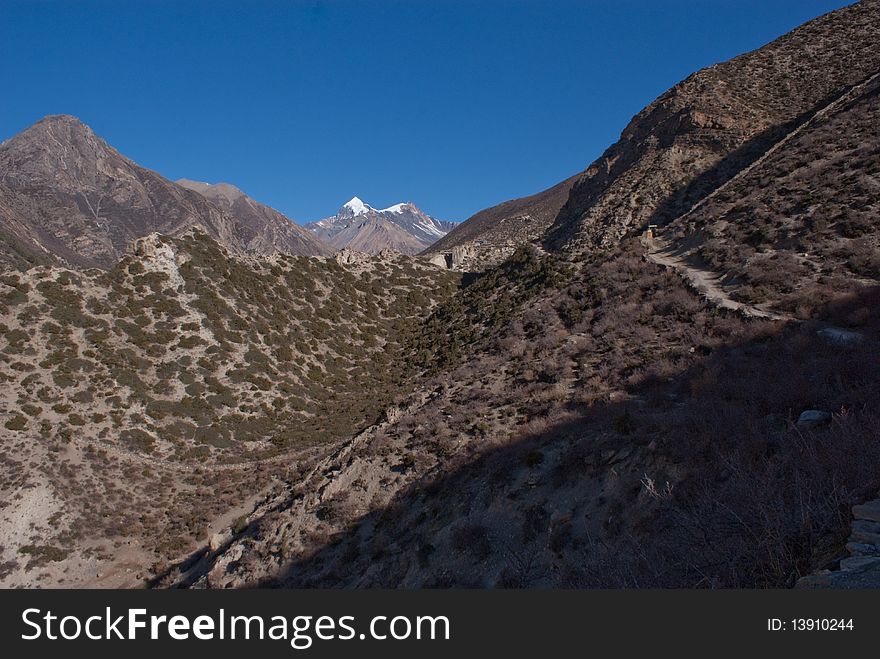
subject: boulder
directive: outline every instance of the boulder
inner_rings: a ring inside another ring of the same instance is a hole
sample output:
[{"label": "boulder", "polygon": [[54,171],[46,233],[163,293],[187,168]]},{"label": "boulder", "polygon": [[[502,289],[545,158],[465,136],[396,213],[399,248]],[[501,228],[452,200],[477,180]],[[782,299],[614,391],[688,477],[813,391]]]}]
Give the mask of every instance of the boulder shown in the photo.
[{"label": "boulder", "polygon": [[871,534],[880,537],[880,522],[875,522],[856,519],[852,524],[853,533]]},{"label": "boulder", "polygon": [[797,423],[797,427],[801,429],[811,429],[825,424],[831,422],[832,414],[818,410],[804,410],[799,416]]},{"label": "boulder", "polygon": [[[445,254],[440,253],[431,256],[428,260],[431,264],[444,268],[448,268],[450,264],[447,262],[447,258]],[[449,260],[451,261],[451,256]]]},{"label": "boulder", "polygon": [[878,557],[877,554],[878,548],[873,544],[866,544],[866,543],[850,541],[846,545],[845,547],[847,551],[851,556],[874,557]]},{"label": "boulder", "polygon": [[874,556],[851,556],[840,561],[840,567],[842,571],[851,570],[869,570],[873,571],[880,570],[880,557]]},{"label": "boulder", "polygon": [[862,335],[858,333],[834,327],[825,327],[817,331],[818,335],[832,344],[842,346],[846,346],[859,343],[862,339]]},{"label": "boulder", "polygon": [[874,551],[880,553],[880,533],[865,532],[856,528],[855,523],[849,540],[852,542],[874,546]]}]

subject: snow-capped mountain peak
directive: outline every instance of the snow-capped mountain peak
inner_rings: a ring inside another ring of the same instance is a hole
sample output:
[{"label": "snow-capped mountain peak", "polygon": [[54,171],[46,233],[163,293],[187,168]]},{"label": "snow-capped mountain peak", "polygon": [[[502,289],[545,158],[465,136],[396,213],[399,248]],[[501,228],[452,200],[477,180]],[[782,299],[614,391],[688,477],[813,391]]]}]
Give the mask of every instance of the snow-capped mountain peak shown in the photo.
[{"label": "snow-capped mountain peak", "polygon": [[411,202],[403,202],[381,209],[374,208],[356,196],[343,205],[335,216],[309,223],[305,227],[336,248],[349,246],[360,251],[377,252],[387,248],[410,254],[418,253],[451,230],[453,223],[440,221],[427,215]]},{"label": "snow-capped mountain peak", "polygon": [[378,212],[386,213],[384,212],[400,214],[404,212],[404,208],[410,204],[404,203],[399,203],[384,209],[382,209]]},{"label": "snow-capped mountain peak", "polygon": [[374,210],[375,210],[367,204],[365,204],[359,197],[355,196],[353,198],[344,204],[341,210],[346,210],[352,215],[358,215],[367,213]]}]

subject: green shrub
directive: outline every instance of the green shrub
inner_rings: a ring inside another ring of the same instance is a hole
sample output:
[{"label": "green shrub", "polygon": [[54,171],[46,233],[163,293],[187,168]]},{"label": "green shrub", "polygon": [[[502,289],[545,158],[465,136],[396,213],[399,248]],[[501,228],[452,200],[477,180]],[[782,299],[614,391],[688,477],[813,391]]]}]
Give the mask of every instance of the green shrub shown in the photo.
[{"label": "green shrub", "polygon": [[125,446],[131,449],[149,453],[153,452],[155,441],[153,437],[145,431],[136,428],[124,430],[120,434],[120,440]]},{"label": "green shrub", "polygon": [[27,419],[23,415],[19,414],[15,414],[12,418],[6,421],[4,425],[7,429],[15,431],[20,431],[24,429],[27,425]]}]

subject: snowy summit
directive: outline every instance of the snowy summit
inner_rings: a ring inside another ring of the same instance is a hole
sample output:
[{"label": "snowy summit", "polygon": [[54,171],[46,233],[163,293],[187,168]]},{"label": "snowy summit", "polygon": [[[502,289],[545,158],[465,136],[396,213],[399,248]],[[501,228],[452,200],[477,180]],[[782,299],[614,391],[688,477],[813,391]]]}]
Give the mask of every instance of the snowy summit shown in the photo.
[{"label": "snowy summit", "polygon": [[374,210],[376,210],[363,202],[359,197],[356,196],[344,204],[343,209],[348,209],[352,215],[358,215],[367,213]]},{"label": "snowy summit", "polygon": [[376,209],[355,196],[343,205],[336,215],[306,224],[306,228],[336,249],[347,247],[360,251],[377,253],[387,248],[407,254],[417,254],[453,229],[453,223],[438,220],[426,214],[411,202],[403,202],[381,209]]}]

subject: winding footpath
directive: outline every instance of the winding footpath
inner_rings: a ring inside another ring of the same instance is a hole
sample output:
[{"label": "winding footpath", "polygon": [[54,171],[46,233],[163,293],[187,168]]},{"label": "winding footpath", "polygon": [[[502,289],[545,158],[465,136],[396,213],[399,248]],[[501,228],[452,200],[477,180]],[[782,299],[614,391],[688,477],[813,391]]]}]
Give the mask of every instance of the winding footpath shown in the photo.
[{"label": "winding footpath", "polygon": [[661,266],[674,269],[682,275],[693,289],[713,306],[737,312],[749,317],[760,318],[770,320],[793,320],[793,317],[760,309],[761,308],[734,300],[721,285],[721,276],[714,271],[704,268],[700,268],[688,262],[686,254],[667,244],[656,236],[648,246],[647,259]]}]

